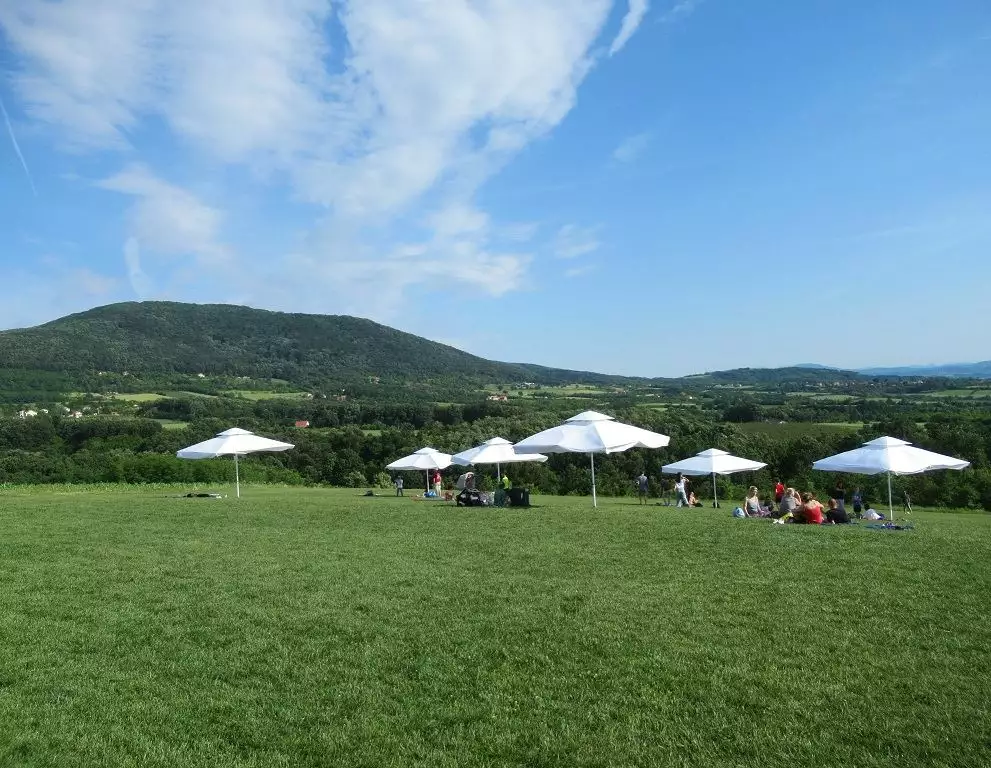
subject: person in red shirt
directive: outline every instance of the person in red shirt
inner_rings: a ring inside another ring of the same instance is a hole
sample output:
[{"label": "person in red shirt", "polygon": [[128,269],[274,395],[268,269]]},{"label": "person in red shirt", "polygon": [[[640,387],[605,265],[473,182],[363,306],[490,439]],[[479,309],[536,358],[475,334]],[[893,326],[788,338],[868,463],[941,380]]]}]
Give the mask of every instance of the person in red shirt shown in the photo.
[{"label": "person in red shirt", "polygon": [[823,521],[823,508],[820,502],[816,500],[814,494],[807,492],[803,494],[804,506],[803,504],[801,519],[796,521],[808,524],[821,525]]},{"label": "person in red shirt", "polygon": [[779,480],[776,483],[774,493],[775,503],[780,504],[782,500],[784,494],[785,488],[784,484]]}]

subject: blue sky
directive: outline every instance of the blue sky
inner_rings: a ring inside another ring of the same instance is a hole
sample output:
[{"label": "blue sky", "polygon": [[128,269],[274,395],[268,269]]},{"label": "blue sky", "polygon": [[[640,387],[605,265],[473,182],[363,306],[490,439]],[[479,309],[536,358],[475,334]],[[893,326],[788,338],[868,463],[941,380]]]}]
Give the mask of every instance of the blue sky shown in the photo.
[{"label": "blue sky", "polygon": [[851,367],[987,359],[991,321],[991,5],[984,0],[879,0],[869,3],[816,0],[532,0],[500,3],[463,0],[289,0],[277,4],[262,0],[0,0],[0,233],[0,328],[30,325],[96,305],[137,298],[239,303],[280,310],[361,315],[495,359],[640,375],[673,375],[735,367],[820,362]]}]

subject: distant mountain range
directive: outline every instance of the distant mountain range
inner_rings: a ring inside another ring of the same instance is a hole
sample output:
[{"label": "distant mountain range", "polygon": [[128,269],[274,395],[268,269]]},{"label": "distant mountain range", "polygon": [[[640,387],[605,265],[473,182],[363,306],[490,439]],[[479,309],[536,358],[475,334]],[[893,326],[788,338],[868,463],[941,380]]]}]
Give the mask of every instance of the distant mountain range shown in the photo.
[{"label": "distant mountain range", "polygon": [[[991,379],[991,360],[973,363],[957,363],[937,365],[927,365],[884,367],[875,367],[855,369],[855,372],[867,376],[918,377],[943,377]],[[834,367],[815,363],[805,363],[794,366],[799,369],[838,371],[845,370]]]},{"label": "distant mountain range", "polygon": [[860,373],[873,376],[897,376],[902,377],[911,376],[934,377],[975,378],[987,379],[991,377],[991,360],[973,363],[962,363],[938,365],[887,367],[860,369]]},{"label": "distant mountain range", "polygon": [[532,382],[545,385],[583,383],[622,387],[635,382],[672,383],[683,386],[794,384],[855,380],[861,376],[941,376],[991,378],[991,361],[972,364],[869,369],[850,371],[814,364],[769,369],[753,368],[709,372],[679,379],[645,379],[493,361],[361,318],[274,312],[233,305],[203,305],[153,301],[123,303],[100,307],[27,329],[0,331],[0,370],[49,372],[79,382],[102,371],[138,374],[221,375],[278,379],[304,388],[331,381],[381,380],[398,386],[441,381],[470,385]]}]

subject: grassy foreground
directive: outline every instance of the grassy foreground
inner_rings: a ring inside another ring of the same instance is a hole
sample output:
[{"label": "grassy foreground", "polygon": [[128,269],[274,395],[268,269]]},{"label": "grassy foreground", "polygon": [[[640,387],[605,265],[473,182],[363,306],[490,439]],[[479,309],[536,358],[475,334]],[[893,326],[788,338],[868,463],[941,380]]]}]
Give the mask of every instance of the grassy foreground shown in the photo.
[{"label": "grassy foreground", "polygon": [[859,527],[810,528],[731,519],[728,510],[679,510],[608,500],[594,512],[586,499],[540,499],[531,511],[476,511],[408,499],[360,498],[354,492],[249,488],[242,500],[172,499],[167,491],[0,492],[0,766],[790,766],[958,766],[987,764],[991,731],[991,598],[991,516],[917,513],[914,532],[881,532]]}]

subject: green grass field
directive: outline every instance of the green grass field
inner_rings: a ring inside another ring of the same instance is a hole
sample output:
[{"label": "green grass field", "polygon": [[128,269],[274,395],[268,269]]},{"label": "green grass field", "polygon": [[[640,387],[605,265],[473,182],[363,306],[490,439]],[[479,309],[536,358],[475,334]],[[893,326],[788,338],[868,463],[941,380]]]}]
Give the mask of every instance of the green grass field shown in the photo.
[{"label": "green grass field", "polygon": [[467,510],[413,499],[361,498],[356,492],[248,487],[242,500],[173,498],[170,490],[0,490],[0,765],[5,766],[780,766],[980,766],[989,758],[991,515],[917,513],[913,532],[874,531],[861,526],[812,528],[730,518],[728,511],[639,508],[633,500],[605,500],[596,512],[586,498],[539,498],[531,511]]},{"label": "green grass field", "polygon": [[851,432],[862,427],[862,423],[822,423],[788,422],[781,423],[775,422],[749,422],[734,425],[745,432],[756,433],[764,433],[776,438],[795,438],[808,434],[834,434],[838,431],[844,431]]},{"label": "green grass field", "polygon": [[227,390],[219,393],[223,395],[233,396],[255,401],[270,399],[289,399],[293,400],[302,399],[309,393],[301,392],[294,392],[263,390]]}]

